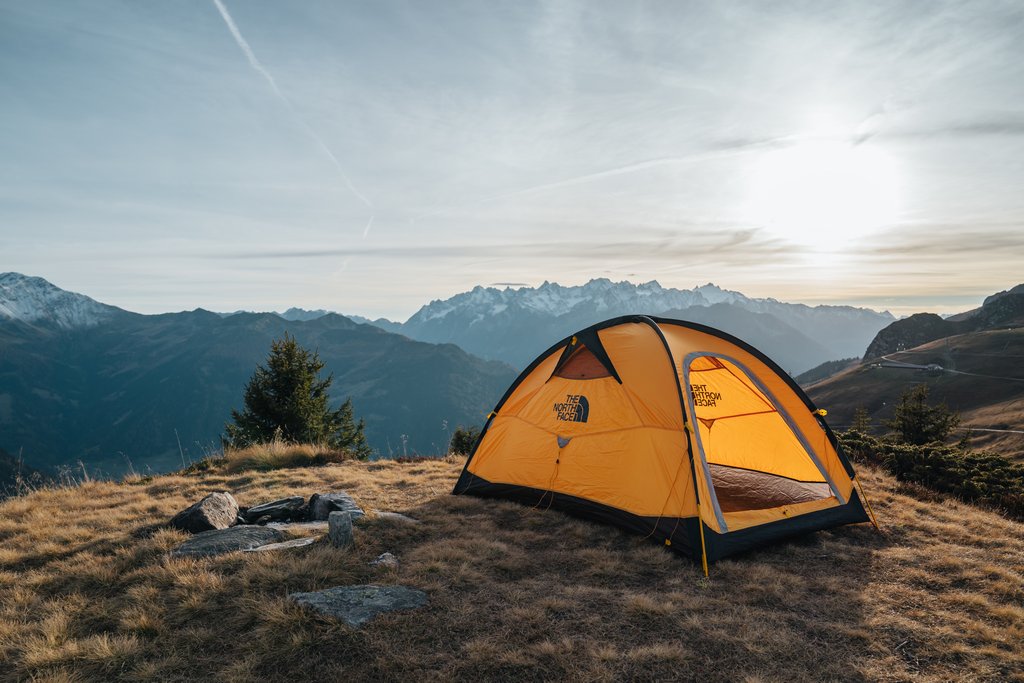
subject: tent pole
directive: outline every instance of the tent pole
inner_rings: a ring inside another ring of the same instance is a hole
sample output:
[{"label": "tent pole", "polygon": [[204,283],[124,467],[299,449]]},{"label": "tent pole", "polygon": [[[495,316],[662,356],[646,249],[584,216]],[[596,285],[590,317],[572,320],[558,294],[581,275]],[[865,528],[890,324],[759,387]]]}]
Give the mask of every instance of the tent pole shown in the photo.
[{"label": "tent pole", "polygon": [[873,513],[871,505],[864,492],[863,486],[856,476],[854,480],[867,507],[872,523],[876,529],[880,531],[880,528]]},{"label": "tent pole", "polygon": [[706,552],[705,539],[703,529],[703,524],[700,512],[699,502],[697,508],[698,514],[697,518],[698,522],[700,535],[702,552],[702,561],[703,571],[706,578],[709,576]]}]

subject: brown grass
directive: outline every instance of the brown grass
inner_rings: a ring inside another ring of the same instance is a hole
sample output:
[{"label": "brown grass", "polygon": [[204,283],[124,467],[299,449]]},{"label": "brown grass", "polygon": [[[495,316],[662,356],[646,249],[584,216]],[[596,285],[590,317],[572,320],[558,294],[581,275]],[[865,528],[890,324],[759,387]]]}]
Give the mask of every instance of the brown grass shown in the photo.
[{"label": "brown grass", "polygon": [[242,449],[230,448],[225,450],[223,457],[215,460],[216,467],[230,473],[234,473],[251,470],[264,471],[279,469],[317,466],[340,463],[354,458],[348,451],[332,448],[322,444],[290,443],[277,438],[267,443],[254,445]]},{"label": "brown grass", "polygon": [[[695,565],[657,546],[608,527],[514,504],[448,495],[462,460],[431,462],[348,462],[323,468],[172,476],[126,483],[90,482],[79,487],[41,491],[0,503],[0,680],[104,681],[277,680],[530,680],[873,681],[1024,680],[1024,525],[966,505],[920,501],[883,474],[861,467],[883,534],[864,524],[820,533],[714,565],[707,581]],[[424,521],[416,527],[374,518],[357,530],[357,547],[348,554],[320,544],[283,553],[238,553],[204,560],[170,559],[166,553],[186,536],[158,525],[205,492],[228,489],[246,506],[287,495],[346,488],[367,510],[397,510]],[[364,582],[416,586],[430,595],[428,608],[381,617],[357,631],[305,612],[286,601],[287,593]],[[402,560],[398,570],[369,567],[367,562],[387,550]]]}]

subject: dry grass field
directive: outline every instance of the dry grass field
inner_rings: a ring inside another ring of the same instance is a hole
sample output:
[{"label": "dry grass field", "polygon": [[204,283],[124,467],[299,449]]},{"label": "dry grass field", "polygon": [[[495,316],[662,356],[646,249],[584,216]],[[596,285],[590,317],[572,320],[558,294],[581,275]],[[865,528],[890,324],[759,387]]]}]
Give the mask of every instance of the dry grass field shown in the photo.
[{"label": "dry grass field", "polygon": [[[884,531],[863,525],[824,532],[716,564],[706,581],[698,567],[656,545],[604,526],[518,505],[449,495],[462,459],[424,462],[349,462],[316,468],[234,473],[210,472],[40,491],[0,503],[0,681],[542,680],[873,681],[1024,680],[1024,525],[972,507],[903,490],[890,477],[862,467],[862,477]],[[370,513],[370,522],[357,528],[357,547],[347,553],[321,544],[275,553],[236,553],[209,559],[171,559],[167,553],[186,536],[161,526],[174,512],[212,490],[231,490],[243,506],[282,496],[345,489]],[[369,582],[414,586],[430,594],[428,608],[384,615],[357,631],[303,611],[286,600],[287,593]],[[423,521],[415,527],[371,517],[374,510],[398,510]],[[371,568],[367,562],[386,550],[400,556],[398,569]]]}]

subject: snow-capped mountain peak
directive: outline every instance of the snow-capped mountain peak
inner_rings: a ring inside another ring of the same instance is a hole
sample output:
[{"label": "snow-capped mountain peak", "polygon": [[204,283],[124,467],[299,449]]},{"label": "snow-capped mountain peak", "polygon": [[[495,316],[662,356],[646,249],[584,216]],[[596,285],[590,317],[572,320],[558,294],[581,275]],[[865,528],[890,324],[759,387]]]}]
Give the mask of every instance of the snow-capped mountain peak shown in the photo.
[{"label": "snow-capped mountain peak", "polygon": [[122,309],[100,303],[84,295],[64,290],[39,277],[33,277],[14,272],[0,273],[0,319],[12,319],[35,324],[49,324],[65,329],[96,326]]},{"label": "snow-capped mountain peak", "polygon": [[546,281],[537,287],[503,288],[476,286],[471,290],[444,300],[433,300],[410,318],[409,323],[415,324],[443,318],[456,311],[465,312],[472,310],[476,314],[498,313],[514,307],[545,316],[562,316],[583,303],[599,311],[634,311],[655,312],[697,306],[709,306],[719,303],[743,303],[751,301],[740,293],[722,289],[711,283],[689,290],[665,288],[655,280],[640,284],[634,284],[627,281],[614,282],[607,278],[596,278],[582,285],[566,286]]}]

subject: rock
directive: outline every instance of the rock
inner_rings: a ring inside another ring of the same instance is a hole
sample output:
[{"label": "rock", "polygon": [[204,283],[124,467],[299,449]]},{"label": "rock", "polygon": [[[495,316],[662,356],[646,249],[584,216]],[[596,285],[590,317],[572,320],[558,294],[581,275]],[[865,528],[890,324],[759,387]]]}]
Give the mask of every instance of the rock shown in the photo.
[{"label": "rock", "polygon": [[252,548],[243,549],[243,552],[258,552],[287,549],[307,546],[316,542],[320,538],[315,536],[311,536],[275,543],[271,543]]},{"label": "rock", "polygon": [[177,557],[201,557],[212,556],[235,551],[247,550],[273,543],[285,541],[288,537],[279,530],[264,527],[248,525],[240,525],[226,529],[205,531],[195,535],[173,550],[170,555]]},{"label": "rock", "polygon": [[349,512],[332,511],[328,520],[328,538],[333,546],[341,548],[348,548],[354,545],[354,535],[352,525],[352,518]]},{"label": "rock", "polygon": [[201,500],[176,514],[169,522],[170,526],[192,533],[198,533],[213,530],[225,529],[232,526],[236,522],[238,515],[238,505],[233,496],[227,492],[211,493]]},{"label": "rock", "polygon": [[389,552],[385,552],[369,563],[370,566],[376,566],[394,569],[398,567],[399,562],[396,556]]},{"label": "rock", "polygon": [[242,515],[250,525],[267,516],[268,521],[288,520],[306,516],[298,512],[304,507],[305,501],[301,496],[294,496],[265,503],[248,508]]},{"label": "rock", "polygon": [[428,600],[427,595],[421,591],[402,586],[357,585],[336,587],[316,592],[290,594],[289,599],[321,614],[338,619],[353,628],[357,628],[377,615],[386,612],[419,608],[427,604]]},{"label": "rock", "polygon": [[[382,520],[414,525],[420,524],[420,521],[397,512],[379,511],[374,513],[374,518]],[[368,519],[364,517],[363,519]]]},{"label": "rock", "polygon": [[321,494],[313,494],[310,499],[308,507],[310,520],[327,520],[331,511],[341,511],[351,513],[353,520],[363,516],[364,512],[347,493],[343,492]]},{"label": "rock", "polygon": [[295,531],[300,532],[304,531],[313,532],[326,532],[328,529],[328,523],[325,519],[324,521],[290,522],[270,522],[265,526],[285,531]]}]

